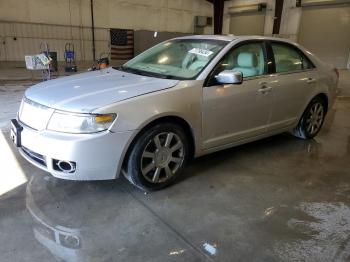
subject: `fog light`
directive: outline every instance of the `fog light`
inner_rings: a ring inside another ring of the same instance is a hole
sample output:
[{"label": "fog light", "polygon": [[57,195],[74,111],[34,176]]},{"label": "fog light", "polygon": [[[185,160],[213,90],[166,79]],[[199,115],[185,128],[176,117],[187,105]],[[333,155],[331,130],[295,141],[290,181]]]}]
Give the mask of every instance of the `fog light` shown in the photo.
[{"label": "fog light", "polygon": [[60,243],[64,246],[70,248],[76,249],[80,247],[80,240],[78,236],[65,234],[61,233],[60,232],[59,237]]}]

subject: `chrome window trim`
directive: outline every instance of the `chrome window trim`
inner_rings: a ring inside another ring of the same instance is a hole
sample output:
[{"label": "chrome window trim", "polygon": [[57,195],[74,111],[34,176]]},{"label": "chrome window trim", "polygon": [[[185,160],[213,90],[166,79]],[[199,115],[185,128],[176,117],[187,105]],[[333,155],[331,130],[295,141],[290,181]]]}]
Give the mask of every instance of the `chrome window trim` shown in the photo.
[{"label": "chrome window trim", "polygon": [[271,76],[275,76],[286,75],[300,73],[312,71],[317,71],[316,67],[308,69],[297,70],[282,72],[276,72],[269,75]]},{"label": "chrome window trim", "polygon": [[[252,80],[261,79],[272,77],[283,75],[286,75],[300,73],[311,71],[316,71],[316,68],[310,68],[312,69],[298,70],[291,71],[280,73],[264,74],[262,75],[246,77],[243,77],[243,82]],[[206,87],[211,87],[209,86],[203,86]]]},{"label": "chrome window trim", "polygon": [[272,76],[272,74],[263,74],[265,75],[260,75],[247,77],[243,77],[243,82],[253,80],[267,78]]},{"label": "chrome window trim", "polygon": [[[261,79],[272,77],[283,75],[286,75],[300,73],[311,71],[317,71],[316,68],[310,68],[312,69],[298,70],[291,71],[279,73],[265,74],[256,76],[244,77],[243,78],[243,82],[252,80]],[[209,86],[203,86],[206,87],[211,87]]]}]

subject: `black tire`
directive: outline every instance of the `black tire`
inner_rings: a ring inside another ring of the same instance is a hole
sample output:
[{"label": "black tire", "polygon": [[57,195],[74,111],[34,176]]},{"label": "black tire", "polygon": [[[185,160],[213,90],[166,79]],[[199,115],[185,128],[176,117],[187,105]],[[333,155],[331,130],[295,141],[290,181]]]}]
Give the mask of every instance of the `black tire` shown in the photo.
[{"label": "black tire", "polygon": [[[189,149],[188,140],[182,127],[172,123],[166,123],[162,124],[158,124],[147,129],[140,134],[133,145],[127,160],[126,171],[124,175],[131,183],[143,190],[148,191],[158,190],[170,185],[174,182],[187,162],[189,157]],[[165,145],[170,133],[174,135],[169,139],[171,143],[168,147]],[[172,152],[172,150],[178,147],[179,145],[183,147]],[[147,172],[147,171],[154,163],[154,168]],[[157,146],[156,140],[160,142],[161,147]],[[149,157],[149,153],[153,154],[153,158]],[[173,159],[178,161],[176,162],[171,160]]]},{"label": "black tire", "polygon": [[[321,97],[317,96],[318,97],[313,98],[305,110],[297,126],[292,132],[293,135],[299,138],[304,139],[311,139],[317,135],[321,129],[323,124],[324,120],[327,110],[325,102]],[[310,123],[313,121],[317,121],[310,116],[312,116],[314,111],[312,110],[319,110],[315,108],[321,108],[317,119],[318,123],[317,125],[315,124],[314,128],[310,129]]]}]

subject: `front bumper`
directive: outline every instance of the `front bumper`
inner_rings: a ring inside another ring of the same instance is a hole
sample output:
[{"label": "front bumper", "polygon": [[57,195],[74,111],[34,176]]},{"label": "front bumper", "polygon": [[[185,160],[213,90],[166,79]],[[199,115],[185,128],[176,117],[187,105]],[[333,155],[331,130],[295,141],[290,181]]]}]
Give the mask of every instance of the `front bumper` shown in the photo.
[{"label": "front bumper", "polygon": [[[50,173],[54,176],[58,178],[73,180],[104,180],[118,178],[124,155],[133,135],[134,131],[120,132],[113,133],[109,131],[105,131],[92,134],[68,134],[55,132],[46,130],[42,131],[37,131],[28,127],[24,126],[21,135],[21,146],[18,150],[24,158],[37,167]],[[67,173],[55,170],[53,165],[55,160],[71,161],[76,163],[76,167],[75,171],[71,173]]]}]

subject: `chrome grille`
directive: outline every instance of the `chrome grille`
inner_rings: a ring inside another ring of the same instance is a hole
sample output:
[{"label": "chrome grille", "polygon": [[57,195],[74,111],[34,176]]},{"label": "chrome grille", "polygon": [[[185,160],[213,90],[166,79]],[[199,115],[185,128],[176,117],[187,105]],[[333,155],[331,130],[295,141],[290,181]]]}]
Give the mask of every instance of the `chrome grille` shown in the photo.
[{"label": "chrome grille", "polygon": [[28,149],[29,148],[22,147],[22,151],[29,157],[33,160],[41,165],[46,167],[47,166],[46,164],[46,160],[44,156],[34,152]]},{"label": "chrome grille", "polygon": [[45,129],[48,122],[54,110],[50,108],[37,103],[30,100],[26,98],[25,97],[22,101],[20,108],[19,115],[19,120],[26,125],[32,128],[37,130],[41,130]]}]

